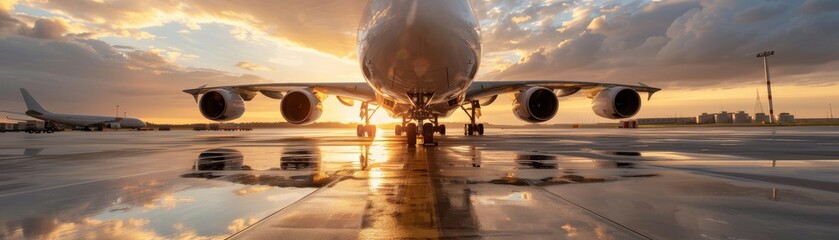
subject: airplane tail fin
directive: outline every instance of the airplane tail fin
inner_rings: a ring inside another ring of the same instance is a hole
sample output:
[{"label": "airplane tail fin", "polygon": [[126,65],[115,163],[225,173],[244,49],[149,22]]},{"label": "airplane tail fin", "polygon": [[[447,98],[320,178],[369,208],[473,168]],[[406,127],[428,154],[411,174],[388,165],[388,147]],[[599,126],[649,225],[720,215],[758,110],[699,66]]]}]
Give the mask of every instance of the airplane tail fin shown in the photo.
[{"label": "airplane tail fin", "polygon": [[42,107],[26,89],[22,88],[21,87],[21,92],[28,110],[36,111],[42,113],[49,113],[49,111],[48,111]]}]

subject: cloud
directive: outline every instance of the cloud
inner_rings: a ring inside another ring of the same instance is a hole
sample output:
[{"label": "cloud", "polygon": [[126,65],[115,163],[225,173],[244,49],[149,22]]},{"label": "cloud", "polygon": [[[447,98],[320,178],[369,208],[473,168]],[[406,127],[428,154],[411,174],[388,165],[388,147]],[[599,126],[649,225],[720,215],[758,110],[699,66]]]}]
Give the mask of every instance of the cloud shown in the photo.
[{"label": "cloud", "polygon": [[825,12],[835,12],[839,11],[839,2],[831,0],[808,0],[800,6],[799,11],[804,14],[815,14]]},{"label": "cloud", "polygon": [[[601,4],[548,1],[534,1],[528,4],[513,1],[493,2],[482,1],[476,4],[483,23],[486,56],[508,58],[504,55],[491,55],[492,52],[518,52],[519,61],[509,61],[505,68],[489,72],[481,77],[488,79],[572,79],[629,83],[644,82],[660,86],[689,88],[741,84],[743,78],[760,78],[762,64],[754,55],[759,51],[774,50],[779,54],[771,59],[773,70],[784,75],[801,75],[816,71],[838,72],[834,68],[839,58],[839,32],[833,30],[839,23],[839,5],[834,1],[736,1],[684,0],[680,1],[667,1],[608,3]],[[519,16],[531,16],[530,24],[519,22]],[[830,77],[807,82],[810,83],[834,81]],[[494,68],[501,59],[486,59],[485,62],[494,62]],[[545,9],[551,9],[552,14],[541,13]]]},{"label": "cloud", "polygon": [[60,39],[65,37],[71,27],[67,21],[61,18],[38,18],[33,21],[31,27],[24,22],[13,17],[7,12],[0,11],[0,36],[18,35],[41,39]]},{"label": "cloud", "polygon": [[[486,58],[482,78],[497,79],[552,78],[633,83],[640,81],[661,85],[685,87],[715,85],[755,74],[753,54],[770,49],[779,52],[773,62],[780,72],[802,74],[799,70],[815,69],[792,66],[805,64],[819,66],[815,70],[827,70],[826,66],[839,58],[839,32],[832,29],[839,24],[839,4],[829,0],[762,1],[758,0],[730,1],[698,0],[607,2],[577,2],[546,0],[533,1],[489,1],[471,0],[481,21],[485,55],[498,59]],[[91,1],[54,0],[26,2],[31,5],[45,9],[86,26],[96,35],[114,35],[138,38],[156,37],[142,29],[179,21],[189,30],[201,29],[200,24],[217,23],[232,25],[231,34],[244,41],[267,37],[286,44],[311,49],[339,57],[353,57],[355,53],[355,31],[366,1],[359,0],[267,1],[249,0],[233,2],[214,0],[185,3],[171,0],[131,1]],[[31,37],[55,38],[62,28],[59,22],[43,22],[34,26]],[[254,67],[245,62],[236,66],[251,71],[268,69]],[[509,55],[510,51],[518,56],[520,61],[511,60]],[[4,25],[17,24],[6,21]]]},{"label": "cloud", "polygon": [[243,61],[239,62],[234,66],[241,68],[242,69],[243,69],[251,71],[274,71],[275,69],[260,65]]},{"label": "cloud", "polygon": [[0,0],[0,33],[2,33],[8,29],[13,28],[17,29],[15,28],[20,22],[12,17],[11,14],[12,7],[15,5],[16,1]]},{"label": "cloud", "polygon": [[[728,1],[702,0],[644,1],[591,1],[521,0],[499,1],[471,0],[482,25],[483,62],[480,79],[566,79],[626,83],[643,82],[665,88],[700,88],[738,86],[762,79],[762,62],[753,55],[763,50],[775,50],[778,55],[770,59],[775,75],[795,80],[787,83],[816,86],[831,82],[839,69],[839,33],[833,29],[839,24],[839,5],[837,1],[817,0],[764,1],[756,0]],[[17,86],[33,87],[36,94],[79,97],[79,103],[108,107],[111,102],[135,102],[137,115],[152,117],[182,116],[180,109],[194,109],[194,102],[178,90],[205,84],[232,84],[265,82],[263,78],[250,74],[241,75],[209,68],[214,67],[236,71],[226,59],[213,61],[209,55],[194,67],[183,65],[184,61],[198,58],[187,45],[183,51],[165,46],[152,47],[157,41],[121,39],[112,45],[102,40],[106,35],[140,39],[154,39],[158,29],[172,27],[195,32],[209,24],[220,24],[239,40],[257,45],[268,42],[344,58],[354,58],[357,25],[366,0],[269,1],[247,0],[233,2],[216,0],[186,2],[169,0],[130,1],[76,1],[72,0],[20,1],[0,0],[0,72],[4,77],[4,88],[0,89],[0,103],[19,106]],[[282,56],[262,63],[283,70],[308,65],[312,60],[297,56]],[[49,12],[51,17],[40,17],[11,12],[16,3]],[[244,61],[233,66],[252,71],[264,71],[272,68]],[[56,102],[57,108],[74,109],[72,103]],[[232,59],[254,59],[247,56]],[[154,106],[169,106],[163,110]]]},{"label": "cloud", "polygon": [[356,0],[263,1],[259,0],[228,1],[218,0],[198,1],[186,3],[181,1],[161,0],[137,1],[96,1],[52,0],[26,2],[32,5],[89,25],[97,34],[122,36],[138,38],[152,38],[156,36],[141,30],[144,28],[163,25],[172,22],[181,22],[190,30],[201,29],[200,24],[213,23],[222,23],[236,26],[233,33],[242,39],[249,39],[254,34],[264,33],[268,36],[291,45],[312,49],[340,57],[353,56],[355,48],[355,31],[366,1]]},{"label": "cloud", "polygon": [[[67,33],[67,22],[54,18],[38,18],[31,27],[19,20],[15,25],[16,30],[0,36],[0,52],[4,53],[0,61],[0,75],[4,76],[3,87],[0,91],[0,103],[7,109],[21,109],[18,88],[29,88],[34,95],[53,100],[44,103],[49,109],[68,111],[72,109],[77,113],[88,114],[101,114],[114,103],[125,105],[131,115],[158,118],[184,115],[176,109],[191,109],[195,107],[191,99],[179,90],[206,84],[222,85],[267,82],[255,75],[241,75],[210,69],[186,67],[174,62],[183,55],[176,48],[143,50],[126,46],[113,46],[103,41]],[[54,101],[71,97],[74,101]]]}]

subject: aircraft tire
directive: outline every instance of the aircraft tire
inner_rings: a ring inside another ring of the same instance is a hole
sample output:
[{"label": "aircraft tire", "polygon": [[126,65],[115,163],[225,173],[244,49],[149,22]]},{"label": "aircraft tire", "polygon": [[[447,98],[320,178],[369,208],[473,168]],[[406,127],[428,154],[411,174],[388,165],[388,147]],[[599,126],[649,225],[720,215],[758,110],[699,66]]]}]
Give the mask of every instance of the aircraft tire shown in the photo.
[{"label": "aircraft tire", "polygon": [[367,125],[365,128],[365,132],[367,136],[367,137],[374,138],[376,134],[377,130],[376,126],[374,125]]},{"label": "aircraft tire", "polygon": [[423,123],[423,128],[422,132],[424,143],[431,143],[435,141],[433,141],[434,133],[434,128],[433,124],[429,123],[425,123],[424,125]]},{"label": "aircraft tire", "polygon": [[412,123],[408,123],[406,131],[405,129],[407,140],[407,145],[412,146],[416,145],[417,141],[417,128],[416,124]]}]

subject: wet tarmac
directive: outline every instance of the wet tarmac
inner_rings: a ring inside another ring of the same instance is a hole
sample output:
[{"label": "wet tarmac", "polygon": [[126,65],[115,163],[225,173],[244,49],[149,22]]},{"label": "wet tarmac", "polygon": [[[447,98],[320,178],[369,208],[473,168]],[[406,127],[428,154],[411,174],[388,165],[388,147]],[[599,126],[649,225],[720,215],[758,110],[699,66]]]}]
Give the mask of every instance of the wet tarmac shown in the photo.
[{"label": "wet tarmac", "polygon": [[473,137],[454,135],[439,137],[439,147],[407,147],[387,129],[382,129],[375,140],[354,137],[354,130],[304,129],[214,133],[183,131],[161,132],[67,132],[48,135],[0,133],[0,239],[258,239],[262,238],[313,239],[471,238],[586,239],[835,239],[839,232],[839,127],[783,127],[771,128],[578,129],[487,129],[487,136]]}]

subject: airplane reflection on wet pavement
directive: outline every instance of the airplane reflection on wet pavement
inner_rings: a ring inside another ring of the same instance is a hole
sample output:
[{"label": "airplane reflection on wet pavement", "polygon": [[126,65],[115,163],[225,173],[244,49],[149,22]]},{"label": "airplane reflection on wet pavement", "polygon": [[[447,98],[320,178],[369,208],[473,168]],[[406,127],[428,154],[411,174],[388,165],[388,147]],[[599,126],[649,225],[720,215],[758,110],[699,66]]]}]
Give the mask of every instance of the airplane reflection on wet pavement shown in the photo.
[{"label": "airplane reflection on wet pavement", "polygon": [[[293,137],[282,131],[241,133],[227,135],[170,133],[174,146],[152,141],[95,148],[88,145],[101,139],[83,139],[79,146],[65,146],[58,141],[29,148],[4,141],[0,153],[0,203],[4,204],[0,222],[0,239],[74,238],[266,238],[280,236],[291,238],[490,238],[671,239],[675,238],[826,239],[839,234],[834,223],[839,217],[839,191],[836,187],[837,164],[836,134],[814,134],[817,130],[797,130],[774,134],[776,140],[800,139],[777,145],[772,155],[749,150],[751,146],[758,148],[765,129],[729,137],[744,146],[735,151],[704,140],[711,135],[675,138],[664,132],[637,131],[632,136],[612,129],[583,133],[569,131],[529,132],[508,136],[486,136],[479,138],[445,137],[438,147],[407,147],[395,137],[379,136],[375,140],[332,136],[325,132],[311,137]],[[809,156],[801,157],[802,146],[807,146]]]}]

